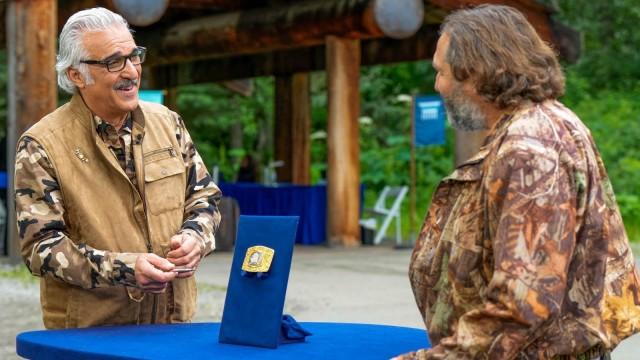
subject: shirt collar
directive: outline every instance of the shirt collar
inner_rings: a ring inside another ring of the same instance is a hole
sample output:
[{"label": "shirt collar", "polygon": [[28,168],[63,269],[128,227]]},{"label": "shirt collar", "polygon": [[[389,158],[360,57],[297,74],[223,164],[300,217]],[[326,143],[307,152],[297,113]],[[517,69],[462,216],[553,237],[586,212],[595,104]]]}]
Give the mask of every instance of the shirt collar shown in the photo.
[{"label": "shirt collar", "polygon": [[97,134],[104,140],[106,140],[115,137],[117,138],[120,134],[131,133],[132,125],[132,117],[130,113],[125,120],[123,125],[119,132],[117,131],[114,126],[110,124],[106,121],[96,115],[93,115],[94,122],[96,129]]}]

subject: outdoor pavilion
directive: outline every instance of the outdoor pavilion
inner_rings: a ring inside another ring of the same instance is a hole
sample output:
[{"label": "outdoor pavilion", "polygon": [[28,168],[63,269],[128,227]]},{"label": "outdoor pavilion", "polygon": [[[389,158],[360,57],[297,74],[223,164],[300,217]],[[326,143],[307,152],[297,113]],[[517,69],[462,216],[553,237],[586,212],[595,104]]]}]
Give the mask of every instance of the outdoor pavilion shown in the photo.
[{"label": "outdoor pavilion", "polygon": [[[309,72],[326,70],[328,89],[327,141],[328,145],[327,200],[332,209],[327,218],[328,243],[348,246],[359,245],[360,168],[359,163],[359,70],[361,66],[430,59],[434,52],[440,23],[446,14],[461,7],[487,3],[500,3],[512,6],[523,12],[545,40],[552,43],[562,58],[575,62],[580,52],[578,33],[553,20],[553,10],[535,0],[288,0],[47,0],[0,0],[0,17],[6,19],[6,29],[0,29],[0,46],[6,45],[9,69],[7,140],[8,173],[12,175],[15,142],[21,133],[40,118],[56,108],[57,89],[54,69],[57,37],[68,16],[79,10],[100,5],[122,13],[136,31],[136,41],[149,49],[143,88],[166,89],[168,107],[175,107],[176,87],[181,85],[225,81],[263,76],[275,76],[275,116],[274,151],[277,160],[284,160],[284,166],[278,169],[278,179],[298,184],[308,184],[310,180],[310,119]],[[17,229],[10,225],[8,246],[9,256],[18,259]],[[457,141],[457,154],[468,154],[478,142],[473,137],[464,141]],[[8,201],[9,224],[15,224],[13,201]],[[13,181],[9,176],[8,190],[13,188]]]}]

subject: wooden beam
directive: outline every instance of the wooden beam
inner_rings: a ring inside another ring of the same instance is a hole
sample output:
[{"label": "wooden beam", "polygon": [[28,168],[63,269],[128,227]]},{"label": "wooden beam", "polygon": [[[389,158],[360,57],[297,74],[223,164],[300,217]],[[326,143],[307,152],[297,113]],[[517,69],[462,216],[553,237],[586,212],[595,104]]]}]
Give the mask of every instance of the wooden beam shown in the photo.
[{"label": "wooden beam", "polygon": [[[20,135],[33,124],[56,108],[57,92],[57,81],[55,71],[55,57],[57,6],[56,0],[24,1],[9,1],[6,14],[7,26],[8,56],[8,104],[7,137],[8,174],[14,174],[15,145]],[[14,201],[7,201],[8,215],[7,225],[9,230],[8,252],[11,259],[16,261],[20,260]],[[13,199],[13,176],[8,176],[9,199]]]},{"label": "wooden beam", "polygon": [[423,19],[423,0],[307,0],[286,5],[213,15],[179,23],[168,29],[165,35],[161,35],[162,43],[154,57],[153,62],[166,63],[178,62],[196,58],[207,58],[224,56],[230,54],[244,54],[264,52],[282,49],[323,44],[325,37],[329,35],[361,39],[384,37],[403,38],[413,35],[420,27]]},{"label": "wooden beam", "polygon": [[310,77],[306,72],[276,77],[275,86],[275,142],[274,146],[275,160],[280,160],[284,162],[283,166],[277,168],[278,180],[295,184],[304,185],[310,185],[310,140],[311,118],[310,93]]},{"label": "wooden beam", "polygon": [[[237,79],[276,75],[286,75],[299,72],[309,72],[325,70],[325,45],[312,47],[280,51],[270,53],[201,60],[176,64],[161,65],[150,68],[154,82],[151,86],[155,88],[163,88],[182,85],[225,81],[231,79]],[[430,59],[434,52],[438,37],[438,25],[424,26],[415,36],[401,40],[387,38],[363,41],[361,47],[362,66],[382,64]]]},{"label": "wooden beam", "polygon": [[360,67],[360,45],[358,40],[344,39],[331,36],[327,38],[328,115],[327,151],[328,155],[327,188],[327,212],[329,245],[341,245],[351,247],[360,245],[359,217],[360,213],[360,173],[359,150],[359,132],[358,123],[360,107],[359,79]]},{"label": "wooden beam", "polygon": [[172,0],[169,4],[169,9],[186,9],[191,10],[195,9],[204,10],[214,9],[227,11],[253,7],[265,6],[269,2],[266,0]]}]

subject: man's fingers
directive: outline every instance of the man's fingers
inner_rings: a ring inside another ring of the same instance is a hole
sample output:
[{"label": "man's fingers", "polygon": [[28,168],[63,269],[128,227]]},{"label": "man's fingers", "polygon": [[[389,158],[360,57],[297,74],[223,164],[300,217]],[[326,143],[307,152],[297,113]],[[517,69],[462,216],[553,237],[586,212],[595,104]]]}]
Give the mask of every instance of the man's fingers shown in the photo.
[{"label": "man's fingers", "polygon": [[176,274],[171,271],[175,268],[175,265],[168,261],[154,254],[141,254],[136,262],[136,267],[135,271],[136,275],[136,281],[140,284],[146,284],[152,282],[165,283],[174,279]]},{"label": "man's fingers", "polygon": [[184,247],[180,247],[178,248],[173,250],[168,253],[167,254],[167,258],[170,259],[174,259],[181,258],[188,254],[188,252]]},{"label": "man's fingers", "polygon": [[158,269],[163,271],[166,272],[173,270],[175,266],[175,265],[166,259],[160,257],[154,254],[148,254],[147,259],[147,261],[155,268],[153,269]]},{"label": "man's fingers", "polygon": [[194,238],[188,235],[182,235],[181,240],[182,238],[180,245],[176,248],[173,247],[174,241],[180,235],[176,235],[172,237],[171,244],[172,250],[167,254],[167,258],[171,259],[175,259],[184,257],[188,255],[192,252],[194,248],[198,248],[198,244]]},{"label": "man's fingers", "polygon": [[170,241],[170,247],[173,251],[174,250],[180,247],[182,244],[184,240],[183,241],[183,236],[182,234],[173,235]]}]

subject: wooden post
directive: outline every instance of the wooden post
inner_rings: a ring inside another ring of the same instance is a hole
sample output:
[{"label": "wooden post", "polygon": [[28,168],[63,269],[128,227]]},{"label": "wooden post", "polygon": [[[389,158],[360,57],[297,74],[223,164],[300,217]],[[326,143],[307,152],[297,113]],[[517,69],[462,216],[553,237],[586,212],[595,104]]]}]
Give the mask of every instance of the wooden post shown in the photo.
[{"label": "wooden post", "polygon": [[416,198],[417,186],[416,163],[416,145],[415,141],[416,137],[415,120],[415,96],[412,96],[411,106],[410,133],[411,138],[410,149],[410,194],[409,229],[409,245],[413,244],[417,239],[416,222]]},{"label": "wooden post", "polygon": [[178,104],[177,102],[178,92],[176,87],[168,87],[164,92],[165,97],[164,100],[164,105],[168,107],[171,110],[179,113]]},{"label": "wooden post", "polygon": [[289,75],[276,77],[275,86],[275,145],[275,161],[280,160],[284,162],[283,166],[277,168],[278,181],[289,182],[295,184],[310,185],[310,136],[311,122],[310,89],[309,75],[305,72]]},{"label": "wooden post", "polygon": [[456,130],[455,133],[455,167],[461,164],[465,161],[473,156],[481,147],[486,136],[486,131],[474,131],[470,132],[466,131]]},{"label": "wooden post", "polygon": [[359,79],[360,63],[360,41],[329,36],[326,42],[328,89],[328,134],[327,211],[329,245],[360,246],[360,230],[359,226],[360,204],[360,173],[359,150],[359,134],[358,121],[360,109]]},{"label": "wooden post", "polygon": [[8,63],[8,100],[7,145],[8,190],[7,203],[8,217],[7,222],[8,230],[8,254],[12,261],[19,261],[20,257],[16,223],[16,216],[13,198],[15,146],[20,135],[33,124],[56,108],[57,92],[57,83],[55,71],[55,50],[57,27],[57,0],[21,1],[9,1],[6,14]]}]

